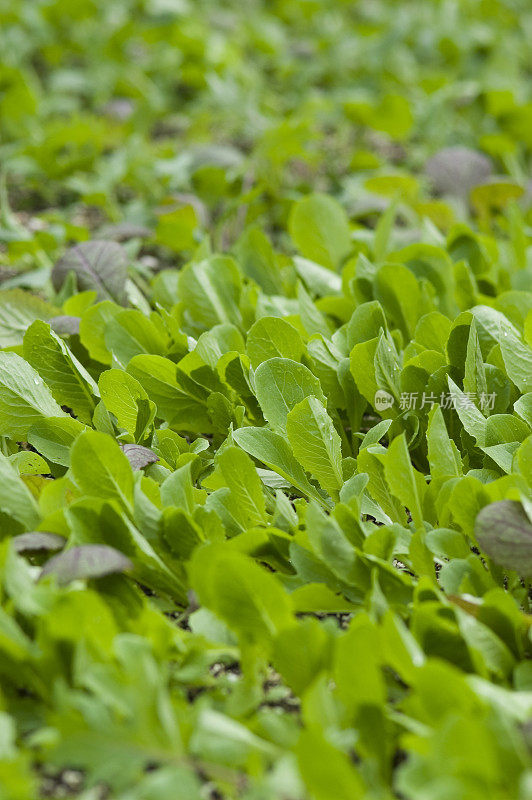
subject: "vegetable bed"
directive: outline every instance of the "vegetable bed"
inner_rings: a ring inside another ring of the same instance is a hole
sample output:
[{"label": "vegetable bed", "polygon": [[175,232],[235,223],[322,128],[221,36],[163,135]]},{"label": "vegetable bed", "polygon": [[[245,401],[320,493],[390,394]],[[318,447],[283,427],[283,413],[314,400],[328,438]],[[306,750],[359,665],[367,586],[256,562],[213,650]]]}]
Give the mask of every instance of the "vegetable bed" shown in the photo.
[{"label": "vegetable bed", "polygon": [[72,797],[97,800],[532,800],[532,238],[530,45],[532,10],[528,0],[360,2],[337,0],[225,0],[0,0],[0,629],[0,800]]}]

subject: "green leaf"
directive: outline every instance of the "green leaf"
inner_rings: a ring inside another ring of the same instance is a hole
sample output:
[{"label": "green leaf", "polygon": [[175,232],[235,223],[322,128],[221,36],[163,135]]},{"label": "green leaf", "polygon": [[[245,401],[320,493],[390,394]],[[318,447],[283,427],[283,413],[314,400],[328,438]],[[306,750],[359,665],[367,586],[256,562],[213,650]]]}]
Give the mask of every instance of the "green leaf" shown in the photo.
[{"label": "green leaf", "polygon": [[392,424],[392,420],[383,420],[368,430],[362,439],[360,446],[360,450],[375,444],[378,444],[380,441],[386,434]]},{"label": "green leaf", "polygon": [[314,553],[323,564],[336,576],[347,585],[353,582],[356,554],[354,548],[332,516],[328,515],[316,504],[311,502],[307,510],[306,517],[307,533],[309,542]]},{"label": "green leaf", "polygon": [[517,442],[507,443],[489,446],[482,446],[481,448],[500,468],[504,472],[508,474],[512,473],[512,467],[515,453],[519,445],[518,441]]},{"label": "green leaf", "polygon": [[116,442],[106,434],[88,430],[79,435],[72,447],[71,454],[71,466],[76,482],[84,493],[94,497],[116,499],[128,510],[131,506],[133,495],[133,474],[128,460]]},{"label": "green leaf", "polygon": [[359,472],[367,473],[369,477],[368,488],[369,494],[386,517],[383,521],[390,523],[394,521],[404,525],[406,521],[406,515],[404,507],[389,485],[385,475],[384,464],[385,452],[382,447],[378,452],[374,452],[375,448],[373,446],[361,450],[357,458],[357,465]]},{"label": "green leaf", "polygon": [[185,431],[194,431],[208,433],[212,431],[212,423],[207,413],[206,404],[198,399],[198,394],[206,395],[191,381],[186,381],[186,374],[180,373],[180,380],[178,384],[178,371],[175,363],[164,357],[152,355],[139,355],[132,358],[127,367],[127,372],[140,383],[150,399],[157,405],[157,416]]},{"label": "green leaf", "polygon": [[511,202],[520,198],[524,191],[523,187],[514,182],[509,179],[498,178],[494,177],[473,188],[470,194],[471,202],[482,221],[488,223],[493,211],[500,211]]},{"label": "green leaf", "polygon": [[273,663],[288,684],[299,696],[314,681],[321,671],[327,669],[329,642],[327,634],[317,620],[310,618],[298,622],[295,626],[283,629],[277,636],[274,642]]},{"label": "green leaf", "polygon": [[[128,373],[117,369],[112,369],[103,372],[100,376],[98,384],[102,399],[106,407],[116,418],[119,426],[134,436],[138,433],[138,439],[142,440],[147,430],[152,423],[157,409],[139,382]],[[136,431],[140,416],[143,423],[141,431]]]},{"label": "green leaf", "polygon": [[437,311],[433,311],[421,317],[416,327],[415,334],[415,341],[430,350],[445,352],[445,346],[448,339],[451,328],[451,323],[448,317]]},{"label": "green leaf", "polygon": [[195,208],[191,205],[186,205],[159,216],[156,232],[157,241],[177,252],[184,250],[193,248],[195,244],[194,232],[198,226],[198,220]]},{"label": "green leaf", "polygon": [[307,479],[304,471],[293,455],[285,439],[281,436],[265,428],[248,427],[236,430],[233,434],[234,441],[245,451],[284,478],[293,486],[307,496],[315,499],[323,505],[325,502],[323,498]]},{"label": "green leaf", "polygon": [[514,409],[517,414],[523,419],[532,427],[532,391],[522,395],[514,404]]},{"label": "green leaf", "polygon": [[298,759],[299,768],[304,781],[312,797],[316,800],[360,800],[366,796],[366,790],[360,776],[347,755],[334,747],[325,737],[322,731],[306,730],[301,733],[296,750]]},{"label": "green leaf", "polygon": [[264,524],[266,519],[265,501],[261,482],[256,470],[249,456],[237,447],[227,447],[217,455],[217,463],[220,468],[224,481],[232,493],[239,506],[241,513],[245,516],[248,527]]},{"label": "green leaf", "polygon": [[426,487],[423,478],[412,466],[405,435],[403,434],[394,439],[389,446],[384,464],[385,476],[392,492],[409,509],[417,529],[424,530],[423,514],[421,504],[424,491]]},{"label": "green leaf", "polygon": [[527,343],[532,348],[532,308],[527,315],[525,319],[524,326],[524,336]]},{"label": "green leaf", "polygon": [[[190,744],[191,752],[201,758],[206,758],[210,763],[227,765],[232,771],[236,768],[244,768],[249,761],[266,757],[274,760],[280,754],[277,748],[270,742],[258,736],[242,723],[213,709],[204,708],[200,713]],[[189,796],[180,795],[181,800],[188,800]],[[158,796],[152,800],[158,800]]]},{"label": "green leaf", "polygon": [[401,264],[385,264],[378,270],[375,285],[376,299],[380,301],[385,311],[389,316],[394,326],[399,328],[407,341],[413,337],[418,321],[429,309],[423,307],[423,301],[418,280],[409,269]]},{"label": "green leaf", "polygon": [[[76,542],[94,544],[106,544],[115,548],[129,558],[133,565],[132,577],[143,585],[174,598],[176,602],[181,604],[186,602],[186,589],[183,582],[184,570],[173,562],[168,548],[154,547],[123,512],[116,503],[103,500],[93,496],[72,503],[65,512],[68,523]],[[164,555],[164,561],[159,553],[162,548]]]},{"label": "green leaf", "polygon": [[244,341],[242,335],[237,327],[230,323],[215,325],[215,326],[200,336],[195,347],[195,353],[207,364],[213,369],[216,369],[219,361],[224,355],[231,353],[244,353]]},{"label": "green leaf", "polygon": [[342,281],[340,276],[329,269],[307,259],[294,255],[293,262],[296,270],[301,280],[307,287],[310,292],[319,297],[341,295],[342,289]]},{"label": "green leaf", "polygon": [[438,405],[434,405],[429,413],[427,433],[428,455],[431,473],[432,477],[436,478],[441,477],[458,476],[462,474],[462,468],[460,454],[455,444],[449,437],[441,409]]},{"label": "green leaf", "polygon": [[304,345],[301,337],[297,329],[284,319],[277,317],[270,317],[266,316],[258,320],[251,326],[247,337],[246,348],[252,367],[256,369],[264,361],[277,357],[285,358],[299,363],[304,352]]},{"label": "green leaf", "polygon": [[393,345],[393,341],[382,332],[379,336],[375,352],[374,362],[375,374],[375,379],[379,389],[386,391],[397,399],[399,395],[399,389],[400,367],[398,358]]},{"label": "green leaf", "polygon": [[322,404],[316,397],[309,396],[294,406],[287,416],[286,427],[289,443],[296,458],[300,463],[320,484],[333,498],[337,498],[339,490],[343,484],[341,445],[341,441],[332,421]]},{"label": "green leaf", "polygon": [[459,389],[452,379],[448,376],[448,384],[454,408],[466,431],[476,439],[477,445],[482,446],[485,444],[486,432],[486,419],[473,403],[471,398]]},{"label": "green leaf", "polygon": [[331,334],[331,327],[326,317],[317,307],[301,282],[299,282],[297,288],[297,303],[300,319],[307,334],[311,336],[315,334],[319,334],[326,338],[330,338]]},{"label": "green leaf", "polygon": [[11,352],[0,352],[0,435],[8,436],[15,440],[25,440],[29,429],[35,423],[47,417],[56,417],[67,416],[53,398],[49,389],[43,382],[42,378],[26,361],[16,354]]},{"label": "green leaf", "polygon": [[228,323],[241,324],[239,305],[242,278],[237,266],[231,258],[219,256],[213,256],[198,263],[190,263],[180,272],[178,285],[179,297],[185,309],[185,316],[194,330],[205,330],[219,323]]},{"label": "green leaf", "polygon": [[378,384],[376,377],[375,358],[379,339],[375,338],[370,340],[357,343],[353,348],[350,355],[350,370],[357,387],[361,395],[373,406],[375,405],[375,399],[377,391],[381,388]]},{"label": "green leaf", "polygon": [[48,463],[37,453],[24,450],[16,453],[9,457],[10,462],[13,464],[20,475],[43,475],[49,473],[50,469]]},{"label": "green leaf", "polygon": [[168,343],[167,339],[150,319],[138,310],[127,310],[112,316],[106,324],[104,335],[105,346],[115,359],[125,367],[134,356],[144,353],[150,353],[158,355],[166,355]]},{"label": "green leaf", "polygon": [[32,425],[27,434],[28,442],[49,461],[66,467],[70,466],[71,446],[80,433],[87,429],[85,425],[67,415],[63,417],[50,417],[41,419]]},{"label": "green leaf", "polygon": [[320,194],[313,194],[298,201],[292,208],[289,220],[289,230],[292,240],[304,257],[323,265],[334,271],[351,250],[350,232],[348,219],[342,207],[333,198]]},{"label": "green leaf", "polygon": [[0,348],[21,344],[24,334],[31,323],[38,319],[43,320],[48,320],[56,314],[57,310],[39,297],[18,289],[0,291]]},{"label": "green leaf", "polygon": [[29,327],[24,337],[23,351],[25,360],[35,369],[47,384],[57,402],[70,408],[81,422],[90,423],[95,407],[95,399],[99,394],[98,387],[90,375],[68,348],[63,340],[52,331],[49,324],[38,320]]},{"label": "green leaf", "polygon": [[[40,513],[33,496],[7,458],[0,452],[0,512],[21,524],[25,530],[31,530],[40,524]],[[5,529],[1,533],[6,534]]]},{"label": "green leaf", "polygon": [[508,414],[493,414],[486,420],[485,441],[486,446],[492,446],[497,444],[523,441],[530,433],[531,429],[529,425],[518,417]]},{"label": "green leaf", "polygon": [[161,499],[165,505],[169,505],[182,508],[191,513],[194,509],[195,504],[194,499],[194,493],[191,472],[191,463],[190,461],[169,475],[161,485]]},{"label": "green leaf", "polygon": [[375,234],[373,248],[373,252],[374,258],[377,264],[382,262],[391,248],[391,242],[392,234],[397,214],[397,201],[391,203],[381,217],[375,229]]},{"label": "green leaf", "polygon": [[106,300],[88,308],[82,315],[79,328],[79,334],[81,342],[93,359],[101,363],[110,365],[112,361],[112,356],[105,343],[105,333],[107,326],[113,318],[119,315],[122,310],[119,305],[107,300]]},{"label": "green leaf", "polygon": [[352,315],[347,326],[347,339],[348,347],[351,349],[357,344],[371,340],[379,337],[381,330],[386,331],[387,327],[386,319],[381,304],[377,301],[372,301],[358,305]]},{"label": "green leaf", "polygon": [[309,396],[315,396],[324,406],[326,401],[319,380],[304,365],[286,358],[273,358],[260,364],[255,374],[256,395],[265,418],[276,432],[285,432],[287,416],[297,403]]},{"label": "green leaf", "polygon": [[270,242],[263,232],[258,227],[248,227],[237,242],[236,249],[237,258],[244,274],[256,282],[267,295],[282,294],[283,286],[281,272],[276,260],[275,253]]},{"label": "green leaf", "polygon": [[464,393],[474,395],[478,405],[482,398],[487,398],[488,392],[486,373],[474,318],[472,318],[467,347],[467,352],[465,364],[464,387]]},{"label": "green leaf", "polygon": [[519,470],[524,477],[531,489],[532,489],[532,436],[528,435],[524,440],[519,447],[516,453],[516,460]]},{"label": "green leaf", "polygon": [[163,527],[162,535],[172,554],[181,560],[189,560],[195,548],[204,541],[201,530],[192,517],[184,508],[177,508],[171,507],[164,510],[162,520]]},{"label": "green leaf", "polygon": [[183,396],[177,385],[177,372],[175,363],[166,358],[148,355],[140,355],[133,358],[128,365],[127,371],[143,389],[145,397],[149,397],[156,405],[158,416],[164,419],[171,420],[174,415],[178,403],[183,401]]},{"label": "green leaf", "polygon": [[[348,631],[338,638],[336,649],[333,671],[338,693],[349,712],[353,713],[357,708],[365,708],[373,704],[378,706],[384,704],[386,696],[379,649],[379,638],[378,631],[365,614],[361,613],[351,625]],[[365,656],[362,660],[356,654],[364,652]]]},{"label": "green leaf", "polygon": [[519,389],[523,393],[532,391],[532,349],[524,343],[517,337],[506,331],[501,331],[500,344],[502,356],[508,376]]},{"label": "green leaf", "polygon": [[280,584],[275,577],[260,567],[251,559],[222,545],[215,544],[198,548],[194,554],[189,568],[191,583],[202,603],[216,614],[233,630],[245,639],[262,644],[269,641],[281,630],[291,624],[293,619],[289,597],[282,589]]}]

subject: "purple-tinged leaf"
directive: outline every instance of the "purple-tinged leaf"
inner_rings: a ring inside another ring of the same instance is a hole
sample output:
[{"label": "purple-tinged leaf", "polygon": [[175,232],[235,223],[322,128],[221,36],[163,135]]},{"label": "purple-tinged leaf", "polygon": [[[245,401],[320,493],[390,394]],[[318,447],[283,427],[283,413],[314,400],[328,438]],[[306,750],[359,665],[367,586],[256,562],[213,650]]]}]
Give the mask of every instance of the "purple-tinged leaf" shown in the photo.
[{"label": "purple-tinged leaf", "polygon": [[147,238],[152,236],[152,231],[148,228],[144,226],[126,222],[110,225],[106,225],[98,231],[98,235],[101,239],[110,240],[117,242],[122,242],[134,238]]},{"label": "purple-tinged leaf", "polygon": [[49,322],[54,332],[60,335],[66,334],[71,335],[79,333],[80,323],[81,317],[65,315],[59,315],[61,316],[52,317]]},{"label": "purple-tinged leaf", "polygon": [[134,472],[146,466],[159,460],[159,457],[150,449],[140,445],[131,443],[121,444],[120,447],[128,459]]},{"label": "purple-tinged leaf", "polygon": [[442,149],[429,159],[426,165],[426,173],[436,191],[443,194],[449,194],[457,196],[467,196],[471,188],[483,182],[489,178],[492,172],[492,166],[490,160],[484,155],[467,147],[457,146]]},{"label": "purple-tinged leaf", "polygon": [[94,544],[88,544],[71,548],[51,558],[42,569],[41,578],[51,574],[55,575],[58,584],[63,585],[77,579],[99,578],[114,573],[123,572],[132,568],[132,562],[119,551],[106,545]]},{"label": "purple-tinged leaf", "polygon": [[121,122],[128,120],[131,117],[135,110],[135,103],[130,98],[118,97],[110,100],[102,107],[101,112],[104,115],[110,118],[115,119]]},{"label": "purple-tinged leaf", "polygon": [[37,551],[57,551],[62,549],[66,543],[66,538],[54,533],[43,531],[32,531],[15,536],[12,541],[15,551],[19,553]]},{"label": "purple-tinged leaf", "polygon": [[70,248],[55,265],[52,271],[52,282],[57,292],[61,288],[68,274],[73,271],[76,276],[79,291],[89,290],[96,291],[99,300],[111,300],[121,304],[125,304],[126,296],[125,289],[128,265],[128,254],[118,242],[99,240],[93,240],[78,244]]},{"label": "purple-tinged leaf", "polygon": [[512,500],[502,500],[488,505],[481,510],[476,519],[475,526],[475,536],[483,551],[496,563],[505,568],[515,570],[520,575],[525,577],[532,576],[532,524],[520,503]]}]

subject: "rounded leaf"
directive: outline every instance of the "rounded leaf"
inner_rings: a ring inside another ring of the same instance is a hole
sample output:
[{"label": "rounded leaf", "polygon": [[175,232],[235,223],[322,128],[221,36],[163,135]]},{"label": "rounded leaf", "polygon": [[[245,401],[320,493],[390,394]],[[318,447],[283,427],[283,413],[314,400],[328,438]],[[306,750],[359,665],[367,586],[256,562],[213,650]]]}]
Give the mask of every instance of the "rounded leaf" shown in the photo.
[{"label": "rounded leaf", "polygon": [[129,559],[117,550],[106,545],[90,544],[71,548],[51,558],[42,569],[41,578],[51,574],[55,575],[58,584],[64,585],[74,580],[83,579],[97,578],[131,569],[133,565]]},{"label": "rounded leaf", "polygon": [[444,148],[429,159],[426,165],[426,172],[435,190],[441,193],[463,196],[467,195],[470,189],[488,179],[492,171],[491,161],[484,155],[467,147],[457,146]]},{"label": "rounded leaf", "polygon": [[133,443],[127,443],[125,444],[119,445],[129,461],[133,471],[139,470],[146,466],[159,460],[159,457],[149,448]]},{"label": "rounded leaf", "polygon": [[333,270],[337,269],[341,262],[347,255],[351,248],[351,240],[348,216],[342,206],[333,198],[322,194],[316,193],[297,201],[291,209],[289,220],[289,230],[291,239],[304,257]]},{"label": "rounded leaf", "polygon": [[49,322],[54,332],[60,335],[70,335],[79,334],[79,331],[81,318],[77,316],[67,315],[58,315],[60,316],[55,316],[49,319]]},{"label": "rounded leaf", "polygon": [[13,538],[13,546],[16,552],[54,551],[61,550],[64,546],[66,542],[65,537],[54,533],[43,531],[33,531],[18,535]]},{"label": "rounded leaf", "polygon": [[75,272],[79,291],[90,290],[96,291],[99,300],[112,300],[123,305],[126,299],[125,292],[128,264],[128,254],[118,242],[94,240],[80,243],[72,247],[61,257],[52,270],[52,282],[56,291],[60,290],[69,272]]},{"label": "rounded leaf", "polygon": [[515,570],[519,575],[527,577],[532,575],[532,524],[521,504],[511,500],[503,500],[486,505],[478,514],[475,524],[475,536],[483,551],[496,563],[505,568]]}]

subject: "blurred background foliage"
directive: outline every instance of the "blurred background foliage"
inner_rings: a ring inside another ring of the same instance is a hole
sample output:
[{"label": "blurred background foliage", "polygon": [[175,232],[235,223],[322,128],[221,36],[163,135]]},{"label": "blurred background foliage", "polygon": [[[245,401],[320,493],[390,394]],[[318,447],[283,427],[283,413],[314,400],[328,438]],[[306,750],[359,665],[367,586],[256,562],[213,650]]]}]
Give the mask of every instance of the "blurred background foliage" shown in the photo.
[{"label": "blurred background foliage", "polygon": [[[0,161],[4,180],[2,237],[15,258],[63,245],[65,239],[87,238],[90,229],[107,222],[125,221],[152,226],[163,207],[174,212],[185,234],[198,227],[224,228],[228,237],[245,201],[247,221],[263,220],[272,232],[284,226],[289,205],[301,192],[324,191],[338,195],[353,216],[381,210],[387,196],[398,193],[424,201],[423,167],[429,157],[445,146],[460,144],[484,151],[493,161],[493,170],[527,187],[532,145],[532,102],[530,92],[532,6],[528,0],[372,0],[368,3],[343,0],[223,0],[0,0]],[[437,207],[425,209],[441,226],[449,225],[449,212]],[[11,216],[9,211],[45,215],[38,225]]]}]

